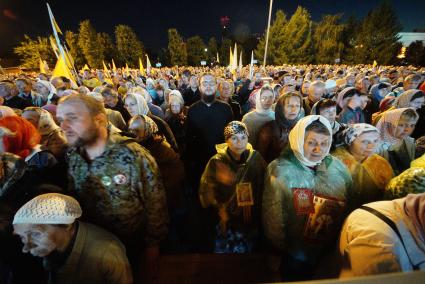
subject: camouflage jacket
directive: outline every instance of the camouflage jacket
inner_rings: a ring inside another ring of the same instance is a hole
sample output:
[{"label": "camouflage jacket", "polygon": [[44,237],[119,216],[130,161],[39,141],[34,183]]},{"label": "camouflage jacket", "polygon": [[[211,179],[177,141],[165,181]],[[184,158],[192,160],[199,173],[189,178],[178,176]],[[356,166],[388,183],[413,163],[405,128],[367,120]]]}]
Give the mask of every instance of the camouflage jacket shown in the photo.
[{"label": "camouflage jacket", "polygon": [[110,134],[103,154],[91,161],[85,158],[85,151],[81,148],[71,148],[68,153],[69,171],[71,188],[83,207],[84,216],[90,221],[112,232],[121,238],[124,242],[138,240],[140,233],[144,233],[147,246],[154,246],[165,237],[167,230],[168,215],[166,201],[165,192],[159,170],[154,159],[147,150],[128,138],[115,134]]}]

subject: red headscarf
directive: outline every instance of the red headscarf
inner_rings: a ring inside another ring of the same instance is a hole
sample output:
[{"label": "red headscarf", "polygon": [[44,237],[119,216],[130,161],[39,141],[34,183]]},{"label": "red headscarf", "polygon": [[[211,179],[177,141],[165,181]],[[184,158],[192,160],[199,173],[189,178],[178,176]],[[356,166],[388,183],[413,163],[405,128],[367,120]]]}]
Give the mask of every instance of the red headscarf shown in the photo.
[{"label": "red headscarf", "polygon": [[15,135],[11,136],[4,136],[3,139],[6,153],[7,152],[15,154],[23,158],[27,157],[35,146],[40,143],[40,135],[36,128],[28,121],[20,117],[16,116],[11,116],[0,119],[0,126],[9,129]]}]

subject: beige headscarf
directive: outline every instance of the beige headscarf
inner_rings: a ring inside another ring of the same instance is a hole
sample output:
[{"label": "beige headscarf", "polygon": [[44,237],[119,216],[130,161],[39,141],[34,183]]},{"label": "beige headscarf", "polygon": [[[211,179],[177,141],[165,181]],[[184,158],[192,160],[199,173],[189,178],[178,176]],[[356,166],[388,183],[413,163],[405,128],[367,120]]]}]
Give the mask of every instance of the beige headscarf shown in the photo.
[{"label": "beige headscarf", "polygon": [[[329,132],[330,138],[332,138],[332,128],[329,122],[325,117],[318,115],[309,115],[299,120],[290,132],[289,137],[289,143],[291,148],[294,153],[295,157],[304,165],[308,167],[313,167],[318,165],[323,161],[313,162],[307,159],[304,155],[304,144],[306,128],[315,121],[319,121],[327,128]],[[330,150],[331,143],[329,143],[329,148],[325,151],[327,156]]]}]

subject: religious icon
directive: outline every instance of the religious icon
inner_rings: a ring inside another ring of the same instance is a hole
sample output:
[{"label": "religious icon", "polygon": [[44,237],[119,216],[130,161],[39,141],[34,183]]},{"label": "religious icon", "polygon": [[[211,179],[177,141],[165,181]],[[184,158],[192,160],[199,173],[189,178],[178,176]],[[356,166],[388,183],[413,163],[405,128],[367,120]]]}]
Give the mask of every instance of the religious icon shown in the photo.
[{"label": "religious icon", "polygon": [[237,196],[237,200],[238,206],[242,207],[245,206],[250,206],[254,205],[253,195],[252,190],[251,183],[240,183],[238,184],[237,185],[236,192]]}]

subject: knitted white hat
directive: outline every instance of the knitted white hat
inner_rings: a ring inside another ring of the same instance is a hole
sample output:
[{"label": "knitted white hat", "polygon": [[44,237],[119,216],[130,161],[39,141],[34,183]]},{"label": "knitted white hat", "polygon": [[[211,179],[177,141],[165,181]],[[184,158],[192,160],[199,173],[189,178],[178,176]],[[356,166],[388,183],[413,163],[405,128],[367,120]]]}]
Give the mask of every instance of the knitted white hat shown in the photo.
[{"label": "knitted white hat", "polygon": [[14,217],[13,224],[70,224],[74,223],[75,219],[80,217],[82,214],[81,208],[77,200],[72,197],[56,193],[48,193],[36,197],[29,201],[18,210]]}]

